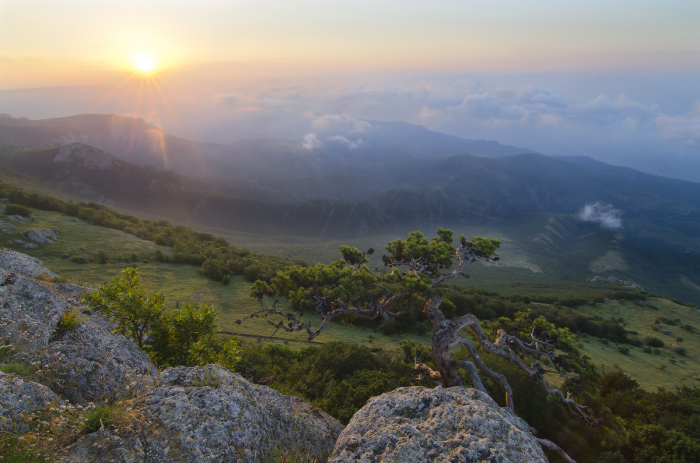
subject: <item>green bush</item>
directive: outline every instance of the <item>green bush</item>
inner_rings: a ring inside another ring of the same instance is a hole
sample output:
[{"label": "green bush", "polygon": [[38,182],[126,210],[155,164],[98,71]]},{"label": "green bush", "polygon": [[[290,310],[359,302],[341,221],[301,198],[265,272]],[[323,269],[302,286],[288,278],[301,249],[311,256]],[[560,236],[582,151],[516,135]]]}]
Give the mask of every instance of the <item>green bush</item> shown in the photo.
[{"label": "green bush", "polygon": [[22,205],[10,203],[6,205],[5,210],[5,214],[10,215],[19,215],[28,218],[32,216],[32,210],[28,207]]},{"label": "green bush", "polygon": [[630,351],[629,347],[623,345],[619,345],[621,346],[618,346],[618,350],[621,354],[626,355],[628,355]]},{"label": "green bush", "polygon": [[66,259],[70,258],[70,255],[66,253],[63,253],[61,256],[62,259]]},{"label": "green bush", "polygon": [[652,352],[652,351],[651,347],[647,347],[649,346],[645,347],[644,346],[643,351],[644,353],[651,354]]},{"label": "green bush", "polygon": [[79,255],[73,255],[70,260],[75,263],[82,264],[84,264],[88,262],[88,259],[83,256]]},{"label": "green bush", "polygon": [[687,351],[685,347],[679,346],[674,348],[674,351],[678,354],[682,356],[685,356],[687,353]]},{"label": "green bush", "polygon": [[665,343],[661,340],[657,338],[649,336],[645,336],[645,342],[648,346],[660,348],[665,346]]},{"label": "green bush", "polygon": [[70,311],[64,312],[56,327],[56,333],[59,337],[67,332],[72,330],[76,328],[83,320],[83,318],[78,316],[78,313],[76,309],[71,309]]},{"label": "green bush", "polygon": [[97,259],[99,263],[106,264],[109,260],[109,254],[104,250],[100,249],[97,253]]}]

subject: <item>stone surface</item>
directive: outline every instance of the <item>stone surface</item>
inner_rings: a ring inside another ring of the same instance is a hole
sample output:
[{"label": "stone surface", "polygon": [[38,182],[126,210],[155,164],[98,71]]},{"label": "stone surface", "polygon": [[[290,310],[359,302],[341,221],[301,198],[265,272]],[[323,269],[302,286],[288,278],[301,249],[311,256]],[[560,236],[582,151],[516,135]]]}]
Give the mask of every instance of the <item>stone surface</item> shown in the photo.
[{"label": "stone surface", "polygon": [[418,387],[400,388],[372,399],[356,413],[348,425],[339,436],[329,463],[450,462],[484,462],[495,463],[518,462],[547,462],[546,456],[530,431],[526,422],[512,414],[509,410],[500,408],[488,395],[474,389],[466,389],[461,387],[429,389]]},{"label": "stone surface", "polygon": [[0,268],[0,342],[13,345],[14,350],[19,352],[32,351],[47,345],[63,313],[68,310],[69,306],[66,300],[52,291],[49,284],[6,271]]},{"label": "stone surface", "polygon": [[27,238],[31,241],[42,243],[52,243],[58,239],[58,234],[50,229],[26,229]]},{"label": "stone surface", "polygon": [[20,215],[11,215],[7,217],[7,218],[12,221],[18,221],[25,222],[29,219],[25,217]]},{"label": "stone surface", "polygon": [[0,431],[10,431],[21,432],[26,431],[27,425],[23,422],[22,417],[26,414],[38,409],[42,409],[50,402],[57,398],[56,394],[43,385],[29,381],[26,381],[13,374],[5,374],[0,371]]},{"label": "stone surface", "polygon": [[98,402],[113,402],[122,397],[129,397],[143,391],[155,382],[157,369],[145,353],[123,335],[114,333],[112,324],[102,316],[81,314],[82,321],[74,328],[60,335],[55,335],[50,344],[36,350],[15,355],[12,359],[36,365],[38,379],[57,393],[75,403]]},{"label": "stone surface", "polygon": [[118,163],[117,159],[105,152],[88,145],[80,143],[73,143],[62,147],[54,158],[54,163],[73,163],[81,165],[89,169],[105,169],[113,166]]},{"label": "stone surface", "polygon": [[146,462],[146,456],[139,437],[122,438],[112,432],[102,429],[83,438],[70,448],[68,454],[60,460],[63,463],[83,463],[87,462],[96,463],[137,463]]},{"label": "stone surface", "polygon": [[31,257],[25,254],[6,249],[0,251],[0,268],[8,272],[13,273],[27,277],[35,278],[43,274],[51,278],[58,276],[44,267],[43,262],[37,258]]},{"label": "stone surface", "polygon": [[[309,459],[314,458],[318,461],[326,461],[342,428],[339,422],[300,399],[284,396],[265,386],[252,385],[241,377],[216,366],[188,368],[182,367],[166,369],[162,374],[162,385],[140,398],[144,427],[138,435],[139,443],[128,443],[131,447],[144,450],[145,460],[135,455],[131,461],[196,462],[265,462],[275,449],[282,451],[296,450]],[[113,452],[117,444],[109,444],[110,435],[88,436],[70,448],[63,462],[92,461],[109,461],[99,452]]]}]

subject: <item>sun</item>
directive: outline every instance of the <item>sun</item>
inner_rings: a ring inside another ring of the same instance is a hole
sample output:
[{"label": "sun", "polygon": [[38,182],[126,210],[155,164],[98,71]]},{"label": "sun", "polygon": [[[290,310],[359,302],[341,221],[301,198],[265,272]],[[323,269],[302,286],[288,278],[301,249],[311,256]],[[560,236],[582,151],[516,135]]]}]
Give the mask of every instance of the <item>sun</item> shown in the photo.
[{"label": "sun", "polygon": [[150,73],[156,68],[157,62],[156,58],[151,54],[143,52],[139,52],[132,55],[132,66],[137,70],[143,73]]}]

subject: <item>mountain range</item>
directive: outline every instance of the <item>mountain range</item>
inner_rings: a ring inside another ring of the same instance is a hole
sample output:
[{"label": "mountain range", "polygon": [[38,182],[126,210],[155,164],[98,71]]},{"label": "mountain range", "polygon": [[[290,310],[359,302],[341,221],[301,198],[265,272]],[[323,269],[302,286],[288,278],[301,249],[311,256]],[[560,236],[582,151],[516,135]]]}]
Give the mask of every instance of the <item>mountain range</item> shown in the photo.
[{"label": "mountain range", "polygon": [[80,199],[99,202],[139,214],[163,217],[182,223],[227,230],[317,238],[356,239],[378,235],[397,235],[414,228],[430,233],[438,226],[459,229],[481,226],[505,235],[536,265],[557,272],[558,277],[577,279],[597,271],[610,271],[651,288],[674,288],[676,294],[700,302],[700,267],[697,263],[700,250],[700,184],[651,175],[582,157],[551,157],[491,142],[463,140],[401,123],[369,123],[373,129],[364,133],[360,146],[351,150],[345,143],[326,142],[310,149],[301,141],[273,139],[243,141],[230,145],[207,144],[172,137],[141,120],[124,117],[85,115],[41,121],[0,118],[0,163]]}]

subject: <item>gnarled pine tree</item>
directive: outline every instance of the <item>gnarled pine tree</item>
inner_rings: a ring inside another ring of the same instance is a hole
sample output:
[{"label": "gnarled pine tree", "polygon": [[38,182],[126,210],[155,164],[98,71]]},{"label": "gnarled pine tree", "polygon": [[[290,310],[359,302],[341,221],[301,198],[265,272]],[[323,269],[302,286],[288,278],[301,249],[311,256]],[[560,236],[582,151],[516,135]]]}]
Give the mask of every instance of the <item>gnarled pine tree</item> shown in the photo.
[{"label": "gnarled pine tree", "polygon": [[[287,267],[268,283],[259,280],[254,283],[251,295],[259,300],[262,308],[237,323],[255,316],[278,316],[280,320],[271,336],[282,330],[290,332],[305,331],[310,341],[318,336],[333,318],[340,315],[353,315],[367,319],[380,319],[376,331],[384,327],[391,317],[398,317],[409,308],[421,307],[433,328],[432,353],[438,371],[424,365],[415,365],[422,378],[441,383],[446,387],[463,386],[464,380],[460,370],[466,371],[474,387],[486,393],[479,372],[499,384],[505,393],[507,407],[513,410],[513,392],[505,376],[491,370],[482,359],[475,343],[484,351],[504,358],[514,363],[550,394],[554,394],[584,421],[595,422],[583,405],[576,402],[571,392],[564,393],[547,382],[541,361],[551,365],[564,379],[565,386],[576,391],[578,378],[586,367],[567,329],[558,329],[541,317],[530,321],[526,313],[508,325],[517,332],[507,333],[502,321],[485,324],[491,328],[487,334],[477,316],[467,314],[453,320],[446,318],[440,308],[443,298],[441,284],[465,274],[464,267],[479,260],[490,261],[499,260],[495,252],[502,244],[495,238],[474,237],[470,241],[461,235],[457,249],[453,245],[453,231],[439,228],[431,241],[420,232],[410,232],[406,240],[398,239],[387,244],[383,262],[390,272],[382,273],[373,271],[366,265],[371,249],[366,253],[349,246],[340,246],[343,258],[328,265],[320,264],[309,267]],[[319,315],[322,321],[315,329],[310,320],[303,321],[304,314],[310,312]],[[568,461],[573,461],[553,443],[538,438],[542,445],[561,454]],[[452,359],[457,349],[467,353],[462,359]],[[289,310],[277,307],[281,298],[287,301]]]}]

